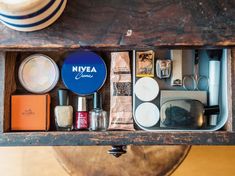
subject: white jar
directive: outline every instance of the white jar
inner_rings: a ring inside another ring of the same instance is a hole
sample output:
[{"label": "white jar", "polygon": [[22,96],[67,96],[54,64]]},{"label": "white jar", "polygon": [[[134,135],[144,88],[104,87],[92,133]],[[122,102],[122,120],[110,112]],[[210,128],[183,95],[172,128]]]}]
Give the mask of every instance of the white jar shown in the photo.
[{"label": "white jar", "polygon": [[67,2],[67,0],[0,0],[0,21],[7,26],[15,30],[22,31],[34,31],[39,30],[45,28],[57,20],[64,10]]}]

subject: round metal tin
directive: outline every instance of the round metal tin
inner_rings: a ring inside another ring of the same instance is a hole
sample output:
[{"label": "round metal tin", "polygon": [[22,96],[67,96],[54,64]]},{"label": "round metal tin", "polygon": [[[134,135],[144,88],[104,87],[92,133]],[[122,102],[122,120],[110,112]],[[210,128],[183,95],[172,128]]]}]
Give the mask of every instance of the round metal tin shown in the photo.
[{"label": "round metal tin", "polygon": [[19,80],[23,87],[30,92],[35,93],[44,93],[48,92],[53,89],[56,85],[59,79],[59,70],[57,64],[49,57],[45,55],[41,54],[35,54],[26,58],[21,64],[19,68],[18,74]]},{"label": "round metal tin", "polygon": [[102,87],[105,82],[107,75],[107,70],[106,65],[103,59],[95,53],[88,51],[78,51],[71,54],[66,58],[62,67],[62,79],[65,86],[70,90],[75,93],[79,95],[87,95],[92,94],[97,91]]}]

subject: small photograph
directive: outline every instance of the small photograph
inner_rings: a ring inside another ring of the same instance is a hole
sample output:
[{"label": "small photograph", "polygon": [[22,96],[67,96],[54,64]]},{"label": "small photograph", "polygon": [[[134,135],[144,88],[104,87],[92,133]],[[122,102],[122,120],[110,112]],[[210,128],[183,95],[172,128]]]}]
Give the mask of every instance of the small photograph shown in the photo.
[{"label": "small photograph", "polygon": [[136,76],[139,77],[146,77],[144,76],[154,77],[154,53],[151,49],[150,51],[141,52],[137,52],[136,63]]}]

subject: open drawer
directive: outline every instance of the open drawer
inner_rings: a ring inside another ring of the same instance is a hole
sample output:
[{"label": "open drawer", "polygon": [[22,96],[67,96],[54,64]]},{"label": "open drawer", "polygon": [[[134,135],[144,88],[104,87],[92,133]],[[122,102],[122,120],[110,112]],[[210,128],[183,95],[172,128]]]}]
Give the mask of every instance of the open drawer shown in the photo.
[{"label": "open drawer", "polygon": [[[55,123],[53,113],[54,108],[57,104],[56,95],[57,88],[64,88],[61,78],[55,88],[50,93],[52,98],[51,107],[51,125],[49,131],[31,132],[12,132],[10,128],[11,119],[10,106],[11,108],[10,99],[12,94],[24,94],[28,92],[20,85],[18,78],[18,69],[21,62],[28,56],[37,52],[11,52],[1,53],[0,58],[0,82],[2,82],[0,89],[3,100],[1,103],[2,110],[0,114],[1,119],[0,128],[2,132],[0,135],[0,145],[70,145],[125,145],[130,144],[145,145],[168,144],[235,144],[235,134],[233,133],[232,98],[232,90],[233,86],[232,81],[233,62],[231,51],[231,49],[223,49],[223,58],[221,64],[221,74],[220,101],[221,112],[219,118],[219,124],[214,128],[193,131],[191,130],[184,131],[170,130],[147,129],[147,131],[140,130],[132,131],[113,131],[101,132],[79,131],[75,131],[63,132],[55,130]],[[71,51],[51,51],[43,52],[39,52],[50,56],[58,65],[60,69],[62,65],[64,58]],[[104,105],[104,110],[109,111],[110,103],[110,89],[109,76],[101,91],[105,100]],[[111,50],[95,51],[105,60],[109,72]],[[88,101],[89,107],[91,107],[92,99],[88,95]],[[130,51],[130,56],[132,56],[132,51]],[[75,106],[75,101],[73,101],[73,106]],[[190,56],[190,50],[186,50],[188,51]],[[189,58],[184,58],[185,60]]]}]

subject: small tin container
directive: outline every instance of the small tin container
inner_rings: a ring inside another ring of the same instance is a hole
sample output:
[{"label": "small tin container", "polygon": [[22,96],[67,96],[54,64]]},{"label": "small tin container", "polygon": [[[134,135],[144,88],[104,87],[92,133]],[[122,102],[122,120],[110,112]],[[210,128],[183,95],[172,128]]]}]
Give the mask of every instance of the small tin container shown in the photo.
[{"label": "small tin container", "polygon": [[44,93],[48,92],[53,89],[56,85],[59,79],[59,70],[57,64],[49,57],[45,55],[41,54],[35,54],[26,58],[21,64],[19,68],[18,74],[19,80],[22,86],[28,91],[34,93]]},{"label": "small tin container", "polygon": [[61,71],[62,79],[63,82],[66,87],[73,92],[79,95],[83,95],[83,96],[92,94],[100,89],[104,84],[106,80],[107,76],[107,69],[106,65],[104,61],[100,56],[93,52],[87,51],[79,51],[72,53],[65,58]]}]

